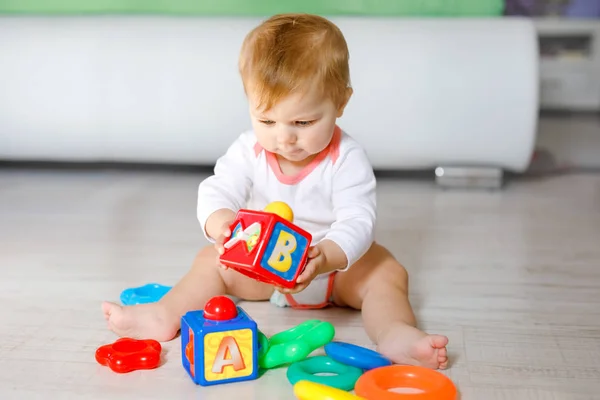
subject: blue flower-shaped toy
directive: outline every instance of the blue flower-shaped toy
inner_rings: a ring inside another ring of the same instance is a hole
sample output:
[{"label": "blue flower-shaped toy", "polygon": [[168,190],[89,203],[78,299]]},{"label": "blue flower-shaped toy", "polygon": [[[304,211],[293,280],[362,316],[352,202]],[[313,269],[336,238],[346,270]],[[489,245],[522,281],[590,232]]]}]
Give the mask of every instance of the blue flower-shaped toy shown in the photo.
[{"label": "blue flower-shaped toy", "polygon": [[150,283],[143,286],[125,289],[120,295],[120,299],[123,305],[130,305],[152,303],[161,299],[172,287],[162,285],[155,283]]}]

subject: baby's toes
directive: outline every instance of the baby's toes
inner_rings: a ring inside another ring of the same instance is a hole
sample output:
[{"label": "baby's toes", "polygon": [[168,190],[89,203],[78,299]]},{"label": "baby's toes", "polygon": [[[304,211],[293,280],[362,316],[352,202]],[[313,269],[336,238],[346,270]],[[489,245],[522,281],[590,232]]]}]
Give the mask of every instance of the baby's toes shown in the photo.
[{"label": "baby's toes", "polygon": [[448,339],[446,336],[440,335],[429,335],[430,341],[433,348],[440,349],[445,349],[445,347],[448,343]]},{"label": "baby's toes", "polygon": [[444,370],[447,369],[448,365],[448,362],[446,358],[446,361],[442,362],[440,362],[439,367],[440,370]]},{"label": "baby's toes", "polygon": [[442,369],[446,369],[448,364],[447,349],[445,348],[443,348],[438,350],[438,362],[440,366],[439,368]]},{"label": "baby's toes", "polygon": [[104,317],[107,321],[110,319],[111,312],[112,308],[111,304],[107,302],[103,302],[101,306]]},{"label": "baby's toes", "polygon": [[102,308],[105,318],[109,323],[114,324],[116,320],[120,320],[122,315],[123,307],[115,303],[109,302],[102,302]]},{"label": "baby's toes", "polygon": [[438,349],[438,359],[442,360],[443,359],[447,359],[447,350],[444,346],[444,348]]}]

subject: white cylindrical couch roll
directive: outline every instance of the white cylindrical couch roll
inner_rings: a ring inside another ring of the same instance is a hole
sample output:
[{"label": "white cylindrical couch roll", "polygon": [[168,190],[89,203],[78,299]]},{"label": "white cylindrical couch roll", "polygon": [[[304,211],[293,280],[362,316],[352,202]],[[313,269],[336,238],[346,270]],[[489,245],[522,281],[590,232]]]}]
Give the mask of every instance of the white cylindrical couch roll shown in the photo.
[{"label": "white cylindrical couch roll", "polygon": [[[154,162],[212,164],[238,134],[250,127],[246,102],[237,69],[237,57],[244,35],[261,20],[252,18],[67,17],[61,18],[0,17],[0,159],[33,160]],[[339,125],[364,144],[376,169],[418,169],[446,165],[494,166],[520,172],[528,165],[535,140],[538,103],[538,56],[535,29],[528,20],[515,19],[420,19],[332,17],[345,34],[350,48],[354,95]]]}]

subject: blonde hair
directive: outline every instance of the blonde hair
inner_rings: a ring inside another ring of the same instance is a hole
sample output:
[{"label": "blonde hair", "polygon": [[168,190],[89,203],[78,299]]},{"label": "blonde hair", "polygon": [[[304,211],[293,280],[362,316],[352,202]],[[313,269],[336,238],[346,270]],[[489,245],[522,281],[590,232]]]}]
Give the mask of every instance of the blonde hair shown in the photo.
[{"label": "blonde hair", "polygon": [[250,87],[258,102],[258,106],[267,111],[280,100],[290,94],[308,89],[315,84],[322,94],[330,98],[338,108],[348,101],[350,84],[349,53],[346,41],[340,29],[330,21],[320,16],[305,14],[280,14],[269,18],[250,32],[243,42],[239,60],[239,68],[246,94]]}]

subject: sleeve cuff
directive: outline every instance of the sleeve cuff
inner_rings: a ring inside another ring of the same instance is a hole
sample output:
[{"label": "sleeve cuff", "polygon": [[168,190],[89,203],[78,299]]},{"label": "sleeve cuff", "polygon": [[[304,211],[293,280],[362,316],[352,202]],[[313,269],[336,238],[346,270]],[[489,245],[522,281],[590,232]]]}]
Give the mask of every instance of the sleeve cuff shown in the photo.
[{"label": "sleeve cuff", "polygon": [[348,262],[346,266],[336,270],[342,272],[346,271],[353,265],[366,253],[373,243],[373,238],[369,241],[367,238],[363,238],[365,245],[360,246],[355,239],[350,237],[349,236],[339,232],[331,231],[324,239],[330,240],[337,244],[345,255]]}]

